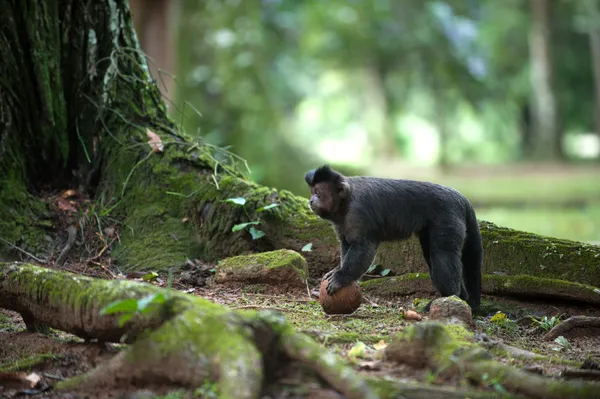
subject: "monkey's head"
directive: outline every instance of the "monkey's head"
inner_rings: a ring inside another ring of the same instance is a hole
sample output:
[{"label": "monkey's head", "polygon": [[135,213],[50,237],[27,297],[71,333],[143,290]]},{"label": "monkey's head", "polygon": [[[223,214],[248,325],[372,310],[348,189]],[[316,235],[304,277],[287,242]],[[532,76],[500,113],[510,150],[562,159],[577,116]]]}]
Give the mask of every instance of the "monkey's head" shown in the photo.
[{"label": "monkey's head", "polygon": [[318,216],[324,219],[331,219],[342,211],[342,205],[349,196],[350,192],[350,187],[345,177],[339,173],[331,169],[327,164],[323,166],[309,171],[305,176],[305,180],[309,186],[311,191],[311,196],[309,202],[310,209]]}]

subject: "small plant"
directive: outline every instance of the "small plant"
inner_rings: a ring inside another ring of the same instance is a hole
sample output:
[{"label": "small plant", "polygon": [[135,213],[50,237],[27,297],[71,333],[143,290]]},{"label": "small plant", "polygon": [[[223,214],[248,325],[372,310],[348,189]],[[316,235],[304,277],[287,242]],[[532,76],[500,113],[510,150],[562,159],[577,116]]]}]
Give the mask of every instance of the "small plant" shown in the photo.
[{"label": "small plant", "polygon": [[559,345],[558,347],[552,347],[553,350],[557,351],[561,351],[562,349],[571,350],[572,348],[571,343],[570,345],[569,341],[562,335],[558,337],[553,341]]},{"label": "small plant", "polygon": [[194,396],[203,398],[204,399],[215,399],[219,398],[218,386],[216,382],[211,382],[207,380],[203,384],[203,385],[197,388],[194,392]]},{"label": "small plant", "polygon": [[490,378],[488,373],[484,373],[482,376],[482,381],[485,386],[491,387],[497,392],[500,394],[504,395],[508,395],[508,391],[501,385],[502,377],[500,377]]},{"label": "small plant", "polygon": [[382,277],[383,277],[387,276],[390,272],[391,271],[389,268],[383,269],[381,265],[377,264],[372,264],[367,270],[365,274],[371,274],[375,273]]},{"label": "small plant", "polygon": [[537,319],[533,317],[530,317],[533,323],[538,325],[541,329],[547,332],[548,331],[556,326],[561,323],[561,322],[560,318],[556,316],[552,316],[551,318],[546,317],[548,316],[544,316],[540,319]]},{"label": "small plant", "polygon": [[[237,224],[232,227],[232,232],[236,232],[244,229],[249,226],[251,227],[248,230],[254,241],[266,235],[262,230],[258,230],[255,226],[262,224],[259,217],[258,220]],[[225,202],[229,202],[242,207],[249,220],[250,218],[245,208],[246,200],[244,197],[236,197],[234,198],[229,198],[223,201]],[[256,213],[260,213],[279,206],[279,204],[275,203],[270,204],[256,209]]]},{"label": "small plant", "polygon": [[498,311],[490,320],[490,322],[486,328],[486,333],[489,335],[500,333],[501,334],[505,334],[511,337],[518,337],[518,324],[514,321],[508,318],[505,313]]},{"label": "small plant", "polygon": [[100,314],[103,315],[121,313],[118,323],[118,327],[123,327],[127,321],[129,321],[133,316],[147,314],[151,311],[166,303],[169,297],[173,276],[170,269],[166,288],[164,293],[157,293],[145,296],[139,299],[131,298],[115,301],[107,305],[100,310]]}]

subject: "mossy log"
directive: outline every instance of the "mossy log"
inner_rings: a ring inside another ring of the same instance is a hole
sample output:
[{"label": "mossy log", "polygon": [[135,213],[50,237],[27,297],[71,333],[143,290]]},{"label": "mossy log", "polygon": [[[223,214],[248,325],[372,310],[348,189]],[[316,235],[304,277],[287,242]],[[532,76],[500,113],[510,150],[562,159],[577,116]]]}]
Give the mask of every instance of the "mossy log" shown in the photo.
[{"label": "mossy log", "polygon": [[[517,296],[540,299],[553,299],[583,303],[600,306],[600,289],[589,285],[562,280],[537,277],[526,275],[484,275],[482,279],[482,292],[489,295],[506,296]],[[376,278],[362,282],[361,286],[364,291],[382,297],[391,297],[404,296],[418,293],[435,294],[435,289],[432,284],[428,273],[409,273],[399,276]]]},{"label": "mossy log", "polygon": [[261,391],[266,373],[276,369],[280,359],[291,359],[306,364],[334,388],[349,398],[377,398],[366,382],[334,355],[323,351],[321,346],[306,336],[297,333],[278,315],[271,312],[236,312],[204,299],[172,291],[164,304],[158,306],[151,312],[134,316],[122,327],[118,326],[120,315],[100,315],[100,309],[114,301],[129,298],[139,299],[165,291],[149,284],[115,280],[109,281],[89,278],[29,265],[0,264],[0,307],[20,312],[30,321],[74,334],[84,338],[112,342],[124,341],[133,344],[109,361],[86,374],[60,383],[56,388],[67,391],[83,391],[97,387],[120,387],[127,388],[154,383],[161,383],[193,389],[208,381],[218,382],[220,398],[258,398]]},{"label": "mossy log", "polygon": [[425,322],[409,326],[385,348],[384,355],[386,359],[420,368],[425,367],[437,370],[444,375],[458,375],[469,380],[482,385],[494,383],[499,384],[510,391],[530,398],[543,399],[565,399],[569,398],[592,399],[600,399],[600,385],[594,383],[579,381],[560,381],[519,370],[513,367],[494,360],[488,352],[470,341],[471,333],[457,325],[452,326],[452,335],[445,326],[436,322]]}]

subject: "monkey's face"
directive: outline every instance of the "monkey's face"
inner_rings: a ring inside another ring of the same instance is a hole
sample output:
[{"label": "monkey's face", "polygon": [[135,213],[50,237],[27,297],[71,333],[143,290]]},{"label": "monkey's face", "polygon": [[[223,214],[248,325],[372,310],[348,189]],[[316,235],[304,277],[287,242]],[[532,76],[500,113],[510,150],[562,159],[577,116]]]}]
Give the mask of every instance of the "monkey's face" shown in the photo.
[{"label": "monkey's face", "polygon": [[309,201],[309,205],[312,211],[318,216],[325,219],[329,218],[338,208],[339,200],[339,196],[332,183],[326,182],[321,182],[311,187],[311,197]]}]

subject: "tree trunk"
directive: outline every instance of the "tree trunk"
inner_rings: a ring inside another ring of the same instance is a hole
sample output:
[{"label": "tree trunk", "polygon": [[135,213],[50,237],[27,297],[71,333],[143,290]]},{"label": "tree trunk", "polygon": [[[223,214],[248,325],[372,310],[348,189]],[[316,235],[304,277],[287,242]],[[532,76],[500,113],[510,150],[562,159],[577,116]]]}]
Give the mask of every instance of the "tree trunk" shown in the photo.
[{"label": "tree trunk", "polygon": [[553,63],[551,53],[551,30],[549,14],[549,0],[531,0],[532,20],[530,35],[530,51],[531,67],[530,72],[532,88],[532,105],[535,140],[533,144],[533,155],[535,159],[547,161],[556,160],[560,158],[562,151],[558,121],[557,102],[555,96],[553,84]]},{"label": "tree trunk", "polygon": [[594,106],[595,130],[599,140],[600,140],[600,21],[600,11],[596,0],[590,0],[587,2],[589,13],[589,20],[592,25],[589,31],[589,37],[590,49],[592,57],[592,68],[594,79],[594,85],[595,101]]},{"label": "tree trunk", "polygon": [[134,25],[140,41],[141,48],[150,59],[149,65],[151,76],[155,79],[163,97],[167,100],[167,106],[175,100],[174,83],[173,75],[176,69],[174,51],[174,12],[177,5],[175,0],[130,0],[130,5]]},{"label": "tree trunk", "polygon": [[366,72],[368,94],[367,99],[377,117],[378,123],[374,124],[377,131],[373,132],[376,136],[380,137],[380,145],[375,150],[376,156],[382,156],[387,160],[393,160],[398,155],[397,145],[395,136],[396,132],[394,124],[393,117],[395,111],[392,102],[391,95],[386,87],[386,77],[387,73],[384,67],[378,63],[368,67]]}]

